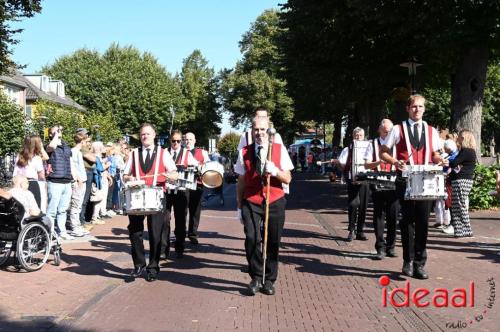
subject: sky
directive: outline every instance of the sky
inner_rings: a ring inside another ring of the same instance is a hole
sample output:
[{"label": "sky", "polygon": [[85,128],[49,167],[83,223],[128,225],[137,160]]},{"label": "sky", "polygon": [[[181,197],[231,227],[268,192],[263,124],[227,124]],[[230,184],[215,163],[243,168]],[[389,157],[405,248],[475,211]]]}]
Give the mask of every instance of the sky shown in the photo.
[{"label": "sky", "polygon": [[[238,45],[242,35],[249,30],[252,22],[266,9],[277,8],[284,0],[115,0],[44,0],[42,4],[42,13],[12,25],[25,30],[16,36],[20,43],[13,46],[13,61],[28,66],[21,71],[25,73],[37,73],[43,65],[51,64],[59,57],[70,54],[81,48],[96,50],[102,53],[114,42],[122,46],[132,45],[142,51],[151,52],[172,75],[181,70],[183,60],[195,49],[199,49],[212,67],[217,71],[223,68],[232,68],[241,56]],[[226,115],[222,127],[222,134],[230,130]]]}]

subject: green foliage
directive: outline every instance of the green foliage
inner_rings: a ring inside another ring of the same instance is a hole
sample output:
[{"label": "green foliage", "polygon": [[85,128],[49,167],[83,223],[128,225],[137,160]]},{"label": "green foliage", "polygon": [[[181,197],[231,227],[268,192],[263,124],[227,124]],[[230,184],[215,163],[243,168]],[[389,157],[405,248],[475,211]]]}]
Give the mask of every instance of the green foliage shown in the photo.
[{"label": "green foliage", "polygon": [[277,43],[280,37],[286,31],[279,26],[279,17],[277,12],[273,10],[267,10],[256,19],[249,31],[244,34],[240,43],[240,49],[243,54],[243,60],[237,63],[234,69],[221,73],[222,81],[221,92],[224,108],[231,113],[230,121],[233,126],[248,125],[257,106],[263,106],[268,109],[274,125],[283,137],[287,137],[294,132],[296,126],[293,120],[294,109],[292,100],[287,93],[287,81],[280,77],[281,67],[281,56]]},{"label": "green foliage", "polygon": [[54,64],[43,68],[43,72],[56,79],[60,79],[65,82],[66,91],[75,101],[84,106],[89,110],[104,114],[113,114],[118,127],[129,132],[136,132],[142,122],[152,122],[161,134],[169,131],[171,118],[169,106],[179,109],[182,102],[182,98],[178,84],[152,54],[146,52],[141,54],[139,50],[131,46],[123,47],[113,43],[102,56],[96,51],[84,49],[79,50],[70,55],[57,59]]},{"label": "green foliage", "polygon": [[229,132],[221,137],[217,144],[217,148],[219,152],[223,155],[230,156],[235,156],[237,153],[237,148],[239,143],[240,135],[234,132]]},{"label": "green foliage", "polygon": [[20,33],[23,29],[11,29],[9,22],[15,21],[26,17],[28,18],[33,16],[41,11],[41,0],[32,0],[28,1],[24,0],[4,0],[0,2],[0,75],[8,73],[10,68],[15,68],[16,64],[11,60],[10,56],[12,52],[9,46],[17,44],[19,42],[14,37],[15,34]]},{"label": "green foliage", "polygon": [[495,189],[496,185],[496,170],[500,168],[499,166],[492,166],[488,167],[483,165],[477,164],[475,170],[474,183],[471,191],[469,197],[469,205],[470,209],[487,209],[500,206],[500,199],[497,198],[488,194],[490,191]]},{"label": "green foliage", "polygon": [[213,68],[208,68],[208,63],[199,50],[194,50],[183,62],[183,66],[181,72],[177,78],[178,83],[181,89],[182,97],[182,106],[176,113],[174,125],[182,131],[190,131],[195,133],[198,144],[208,146],[208,138],[220,134],[220,129],[217,124],[221,121],[221,115],[219,111],[220,105],[217,100],[218,94],[218,80],[215,76]]},{"label": "green foliage", "polygon": [[89,112],[85,114],[83,121],[83,127],[90,131],[93,137],[93,140],[97,140],[99,137],[104,143],[111,142],[116,142],[119,138],[123,136],[120,130],[117,125],[116,120],[111,113]]},{"label": "green foliage", "polygon": [[[34,128],[36,133],[43,133],[45,128],[49,128],[55,125],[61,125],[63,128],[63,139],[70,144],[73,142],[73,135],[77,129],[83,126],[83,115],[79,110],[49,101],[43,100],[38,100],[35,104],[37,118],[34,119]],[[44,139],[48,140],[47,134]]]},{"label": "green foliage", "polygon": [[19,106],[11,102],[5,94],[0,90],[0,156],[3,156],[9,153],[17,152],[20,148],[25,134],[25,119],[23,111]]}]

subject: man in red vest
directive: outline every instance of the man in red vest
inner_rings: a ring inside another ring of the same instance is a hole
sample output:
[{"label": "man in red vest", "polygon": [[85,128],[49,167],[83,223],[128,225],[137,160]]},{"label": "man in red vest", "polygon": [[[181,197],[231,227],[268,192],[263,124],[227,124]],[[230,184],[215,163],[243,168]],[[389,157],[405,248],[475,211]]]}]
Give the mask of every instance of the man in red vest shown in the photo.
[{"label": "man in red vest", "polygon": [[[154,177],[155,170],[158,169],[157,181],[156,186],[165,188],[166,181],[175,181],[177,177],[176,167],[173,160],[168,152],[159,147],[155,147],[154,141],[156,134],[154,127],[148,123],[144,123],[140,129],[140,139],[142,144],[138,149],[134,149],[130,154],[124,170],[124,181],[144,180],[146,186],[152,186]],[[134,270],[131,276],[135,278],[140,276],[145,268],[147,269],[147,275],[146,280],[151,282],[156,280],[159,272],[159,263],[161,251],[161,237],[164,226],[166,217],[165,201],[163,202],[164,208],[160,213],[147,215],[148,234],[150,250],[149,259],[149,263],[146,268],[145,254],[143,242],[144,222],[144,215],[129,215],[129,226],[128,224],[129,235],[132,247],[132,255],[134,266]],[[157,160],[159,164],[158,168],[156,166]]]},{"label": "man in red vest", "polygon": [[[173,206],[175,221],[175,227],[174,232],[176,240],[175,241],[175,250],[178,258],[182,258],[185,248],[186,226],[186,218],[189,195],[189,190],[177,190],[177,192],[170,192],[167,196],[167,210],[170,212]],[[186,148],[181,146],[182,140],[182,134],[179,130],[172,131],[171,140],[171,145],[169,152],[174,161],[178,171],[182,169],[186,169],[190,166],[197,166],[198,162],[194,158],[190,151]],[[166,259],[168,256],[170,245],[170,214],[165,221],[165,227],[162,236],[162,249],[161,247],[162,258]]]},{"label": "man in red vest", "polygon": [[[200,178],[198,178],[197,183],[197,190],[189,190],[189,197],[188,208],[189,212],[188,233],[188,237],[191,243],[198,244],[198,229],[200,220],[201,208],[201,199],[203,195],[203,185]],[[194,133],[190,132],[185,133],[186,147],[197,161],[199,166],[201,166],[210,160],[208,153],[206,150],[199,148],[195,148],[196,140]]]},{"label": "man in red vest", "polygon": [[[422,120],[425,109],[425,98],[420,95],[412,95],[408,100],[406,109],[410,118],[400,124],[393,127],[381,149],[381,159],[395,166],[401,174],[396,181],[396,191],[400,201],[402,214],[400,225],[403,250],[403,274],[420,279],[427,279],[428,275],[424,268],[427,258],[426,247],[428,231],[428,219],[433,201],[421,201],[405,200],[406,180],[401,176],[407,165],[425,165],[431,162],[438,164],[443,161],[439,153],[440,147],[439,135],[436,129],[427,124]],[[396,157],[391,156],[391,149],[396,146]]]},{"label": "man in red vest", "polygon": [[[268,132],[270,120],[266,117],[255,117],[252,123],[254,143],[246,146],[239,151],[239,157],[234,169],[239,176],[237,186],[237,204],[239,217],[244,226],[245,236],[245,250],[249,267],[248,271],[252,280],[249,285],[249,291],[253,295],[262,290],[266,294],[271,295],[275,294],[274,283],[277,279],[278,269],[278,256],[280,239],[285,220],[285,211],[286,201],[282,183],[290,184],[293,165],[285,148],[282,144],[272,143],[272,151],[270,162],[267,158],[270,147]],[[269,214],[266,271],[264,284],[262,284],[263,274],[263,258],[261,248],[261,224],[265,219],[267,185],[266,180],[269,174],[270,181]]]},{"label": "man in red vest", "polygon": [[[389,257],[396,257],[395,250],[396,228],[399,211],[399,200],[396,194],[396,190],[377,185],[371,185],[372,199],[374,205],[373,220],[374,228],[376,239],[375,248],[377,252],[375,259],[382,260],[386,255]],[[372,143],[367,147],[364,158],[365,162],[365,168],[374,170],[378,172],[391,172],[395,171],[395,166],[387,163],[380,159],[380,147],[385,144],[386,139],[393,126],[392,120],[387,119],[383,119],[378,130],[380,137],[374,139]],[[386,241],[384,241],[384,225],[385,227],[384,216],[387,221],[387,230]],[[396,156],[394,147],[391,152],[394,157]]]}]

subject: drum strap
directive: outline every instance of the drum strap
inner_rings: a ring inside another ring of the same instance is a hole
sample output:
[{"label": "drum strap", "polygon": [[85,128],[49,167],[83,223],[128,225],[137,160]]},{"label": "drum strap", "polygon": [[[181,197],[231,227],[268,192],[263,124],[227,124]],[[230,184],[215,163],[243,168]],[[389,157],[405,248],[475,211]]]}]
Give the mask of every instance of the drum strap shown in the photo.
[{"label": "drum strap", "polygon": [[136,176],[135,174],[136,179],[140,179],[140,174],[139,169],[140,165],[139,160],[139,149],[137,148],[133,150],[133,158],[135,166],[135,170]]},{"label": "drum strap", "polygon": [[[404,133],[405,141],[406,145],[406,149],[409,155],[409,159],[410,165],[414,166],[414,160],[412,150],[413,152],[409,136],[408,128],[410,123],[406,121],[402,123],[402,129]],[[422,121],[422,130],[424,131],[425,135],[425,148],[424,165],[428,165],[429,163],[429,159],[430,139],[430,135],[429,131],[431,130],[425,121]]]},{"label": "drum strap", "polygon": [[157,183],[158,172],[159,168],[161,153],[160,146],[157,146],[157,151],[156,156],[154,173],[152,186],[155,187]]}]

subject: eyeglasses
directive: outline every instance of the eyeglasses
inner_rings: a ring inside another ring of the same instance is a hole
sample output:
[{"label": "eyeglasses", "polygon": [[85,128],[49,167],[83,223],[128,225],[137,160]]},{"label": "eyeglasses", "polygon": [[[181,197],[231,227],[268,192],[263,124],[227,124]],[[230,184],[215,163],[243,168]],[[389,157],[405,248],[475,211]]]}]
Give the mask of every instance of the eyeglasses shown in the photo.
[{"label": "eyeglasses", "polygon": [[179,143],[182,141],[180,140],[171,140],[172,143]]}]

